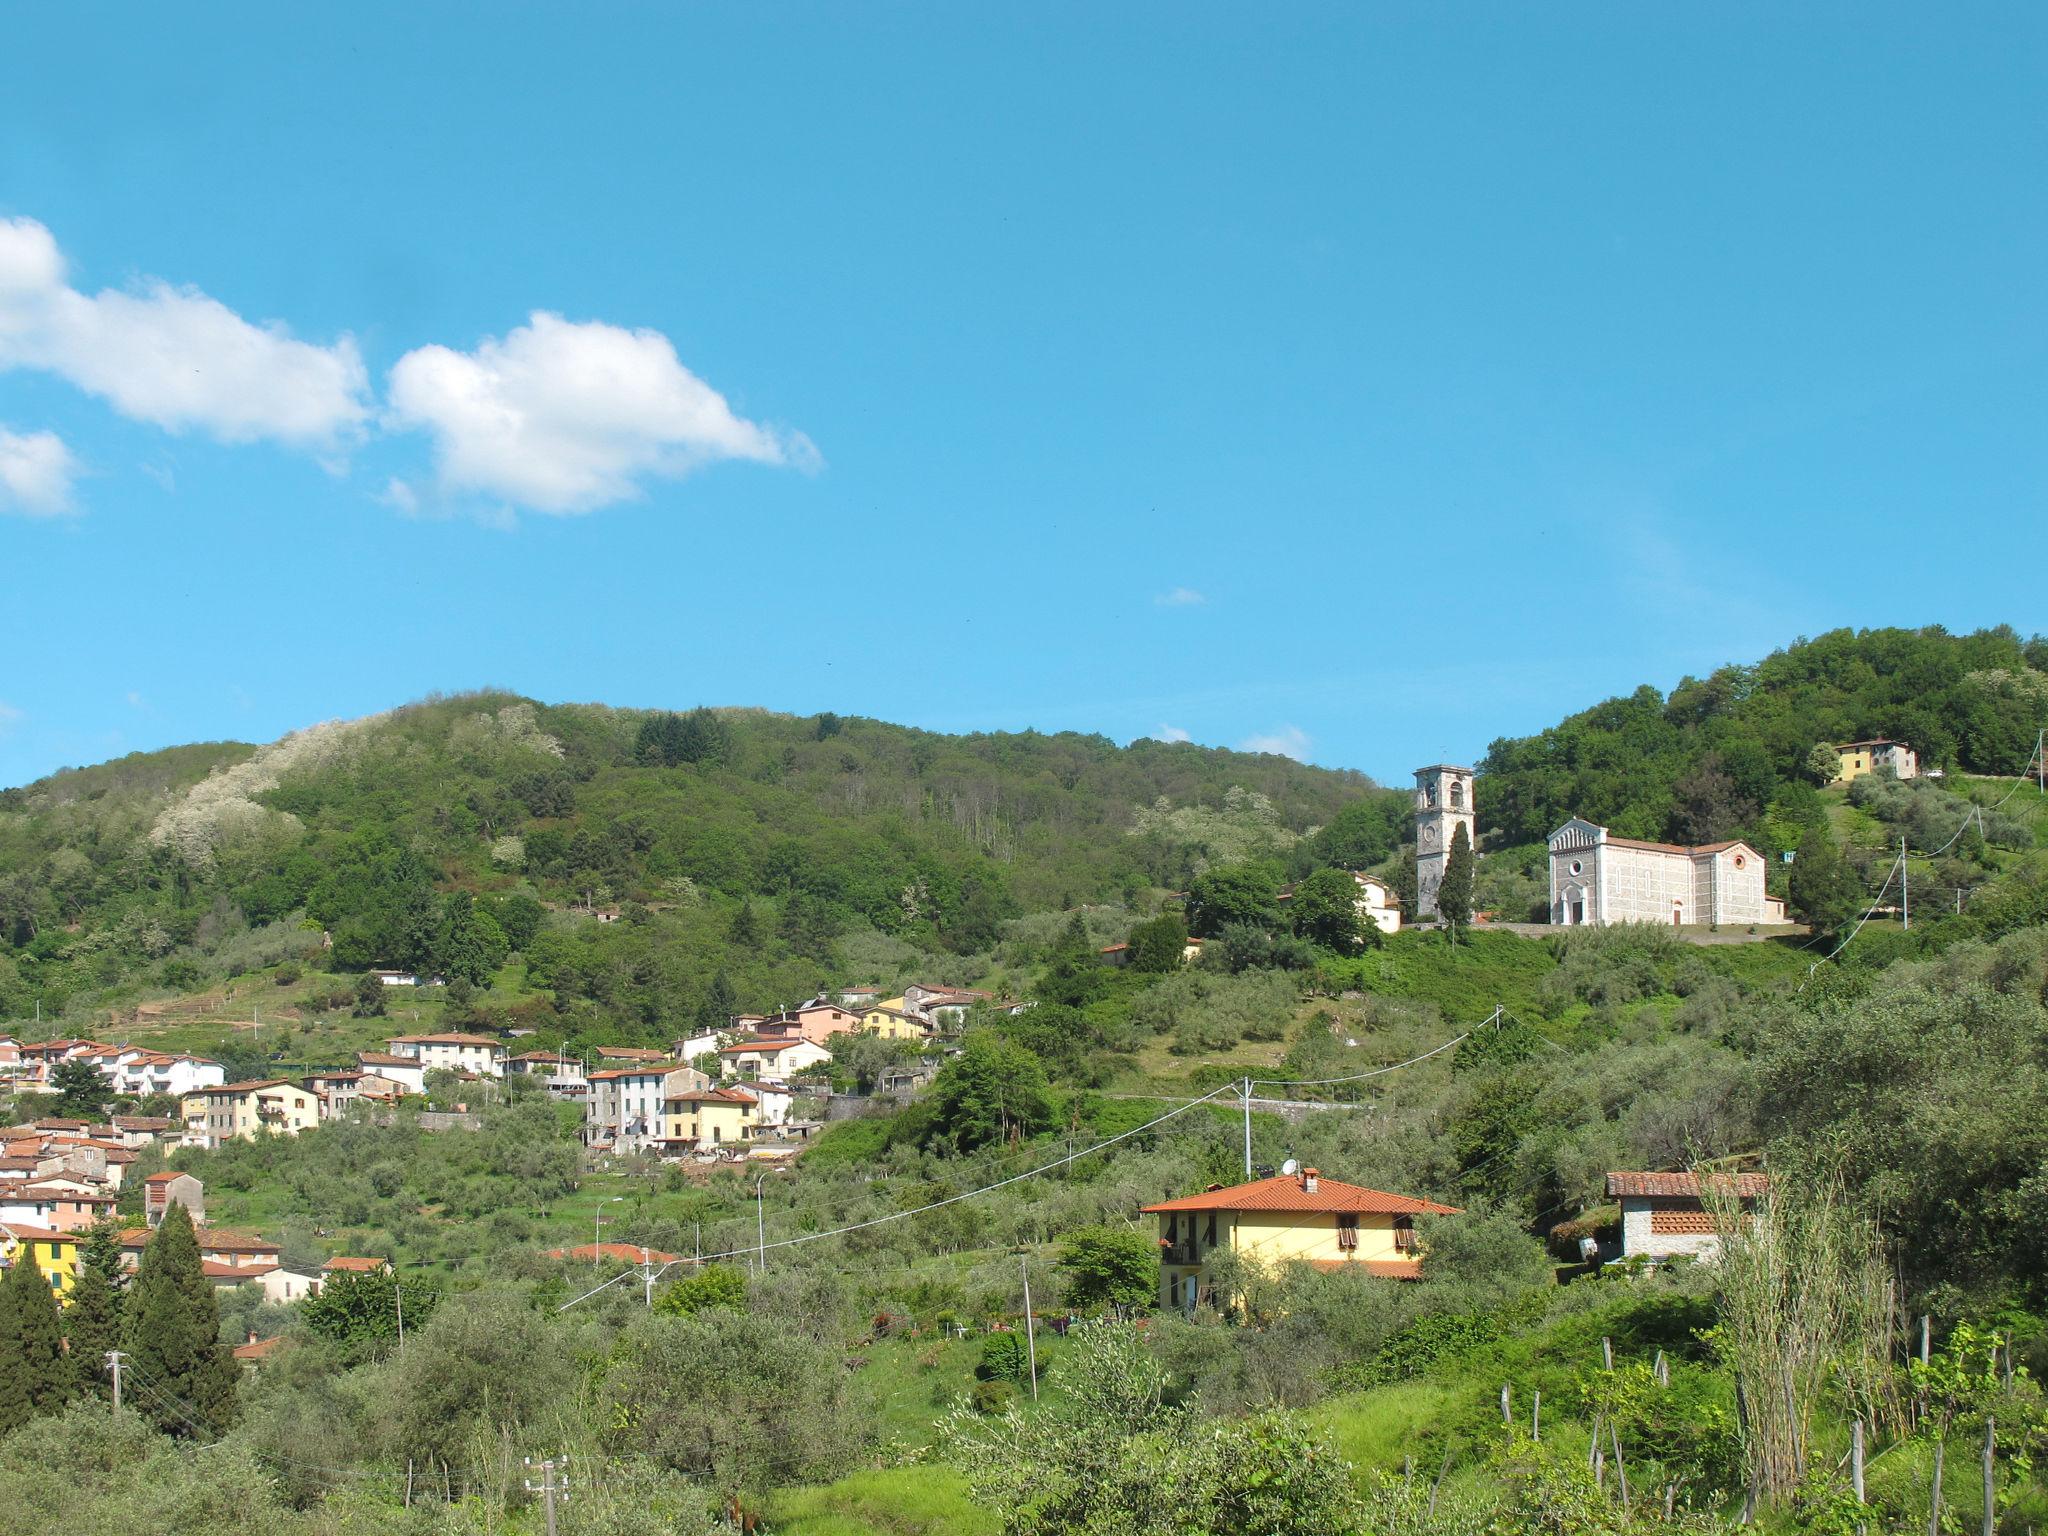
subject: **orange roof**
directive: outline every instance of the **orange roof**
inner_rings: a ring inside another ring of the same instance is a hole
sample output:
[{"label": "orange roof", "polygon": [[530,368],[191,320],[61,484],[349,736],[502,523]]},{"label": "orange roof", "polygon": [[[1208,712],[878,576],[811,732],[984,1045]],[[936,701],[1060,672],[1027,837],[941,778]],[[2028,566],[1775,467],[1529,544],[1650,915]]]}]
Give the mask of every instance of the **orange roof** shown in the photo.
[{"label": "orange roof", "polygon": [[168,1170],[148,1176],[144,1181],[145,1185],[155,1185],[166,1184],[178,1178],[190,1176],[173,1170]]},{"label": "orange roof", "polygon": [[1345,1259],[1335,1260],[1321,1259],[1305,1261],[1317,1270],[1330,1273],[1352,1270],[1361,1270],[1376,1277],[1405,1280],[1420,1280],[1422,1271],[1419,1259],[1373,1260]]},{"label": "orange roof", "polygon": [[780,1051],[811,1043],[799,1037],[783,1040],[754,1039],[742,1041],[722,1049],[720,1054],[752,1053],[757,1052],[764,1053]]},{"label": "orange roof", "polygon": [[0,1229],[23,1241],[76,1243],[77,1238],[75,1234],[55,1231],[38,1225],[15,1222],[0,1223]]},{"label": "orange roof", "polygon": [[1319,1176],[1315,1192],[1309,1192],[1302,1176],[1282,1175],[1142,1207],[1143,1211],[1153,1213],[1215,1210],[1395,1214],[1460,1214],[1460,1209],[1418,1198],[1375,1190]]},{"label": "orange roof", "polygon": [[285,1342],[285,1335],[277,1335],[270,1338],[256,1340],[234,1347],[232,1353],[234,1358],[247,1361],[264,1359],[281,1347]]},{"label": "orange roof", "polygon": [[398,1056],[390,1053],[369,1051],[359,1051],[357,1055],[358,1062],[368,1065],[414,1067],[422,1065],[416,1058]]},{"label": "orange roof", "polygon": [[[1610,1171],[1607,1175],[1606,1190],[1609,1197],[1658,1197],[1700,1199],[1699,1176],[1690,1172],[1648,1172]],[[1769,1192],[1769,1176],[1761,1172],[1718,1176],[1740,1199],[1754,1199]]]},{"label": "orange roof", "polygon": [[381,1258],[361,1256],[338,1255],[328,1259],[322,1266],[323,1271],[370,1273],[380,1272],[389,1267],[388,1262]]},{"label": "orange roof", "polygon": [[450,1032],[444,1033],[421,1034],[387,1037],[387,1044],[403,1043],[472,1045],[476,1046],[495,1047],[500,1045],[496,1039],[473,1034]]},{"label": "orange roof", "polygon": [[[279,1245],[262,1239],[257,1236],[220,1229],[199,1229],[196,1234],[198,1247],[203,1251],[230,1252],[275,1253],[279,1251]],[[125,1248],[143,1248],[154,1234],[153,1229],[145,1228],[125,1229],[121,1235],[121,1245]]]},{"label": "orange roof", "polygon": [[664,1264],[680,1262],[679,1256],[659,1250],[621,1242],[608,1242],[594,1245],[587,1244],[565,1250],[560,1248],[548,1250],[548,1257],[590,1263],[601,1258],[625,1263],[640,1264],[644,1256],[647,1261]]},{"label": "orange roof", "polygon": [[590,1080],[610,1080],[625,1077],[665,1076],[669,1070],[681,1070],[680,1065],[668,1062],[664,1057],[662,1065],[650,1063],[639,1066],[601,1069],[587,1073]]}]

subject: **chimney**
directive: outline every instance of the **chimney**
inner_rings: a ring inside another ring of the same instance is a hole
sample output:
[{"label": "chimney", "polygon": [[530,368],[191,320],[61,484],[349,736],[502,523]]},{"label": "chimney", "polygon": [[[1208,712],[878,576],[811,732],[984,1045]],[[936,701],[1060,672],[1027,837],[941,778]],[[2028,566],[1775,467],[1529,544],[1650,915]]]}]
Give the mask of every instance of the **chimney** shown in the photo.
[{"label": "chimney", "polygon": [[247,1331],[245,1342],[248,1345],[253,1345],[259,1342],[258,1335],[253,1329]]},{"label": "chimney", "polygon": [[1311,1167],[1304,1170],[1302,1184],[1303,1192],[1314,1195],[1318,1190],[1319,1172],[1316,1168]]}]

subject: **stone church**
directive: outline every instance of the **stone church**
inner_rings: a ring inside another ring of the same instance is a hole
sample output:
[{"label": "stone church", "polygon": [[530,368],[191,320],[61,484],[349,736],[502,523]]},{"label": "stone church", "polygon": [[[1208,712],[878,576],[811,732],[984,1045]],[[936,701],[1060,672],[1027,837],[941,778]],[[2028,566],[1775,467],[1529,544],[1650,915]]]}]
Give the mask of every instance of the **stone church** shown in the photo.
[{"label": "stone church", "polygon": [[1727,841],[1690,847],[1616,837],[1603,827],[1575,816],[1549,836],[1551,923],[1569,926],[1638,922],[1675,925],[1783,923],[1783,902],[1765,895],[1765,859],[1744,841]]},{"label": "stone church", "polygon": [[1417,865],[1417,919],[1437,916],[1437,897],[1456,830],[1461,825],[1477,854],[1477,838],[1473,799],[1473,771],[1466,767],[1438,764],[1416,770],[1415,812]]}]

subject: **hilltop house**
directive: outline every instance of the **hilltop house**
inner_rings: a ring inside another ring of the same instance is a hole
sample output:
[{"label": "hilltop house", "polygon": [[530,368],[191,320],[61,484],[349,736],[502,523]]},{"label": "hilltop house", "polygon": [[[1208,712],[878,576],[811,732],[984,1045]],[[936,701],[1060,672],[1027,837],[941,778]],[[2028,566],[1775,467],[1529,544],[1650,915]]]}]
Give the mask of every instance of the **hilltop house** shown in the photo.
[{"label": "hilltop house", "polygon": [[1161,1255],[1161,1303],[1170,1308],[1192,1309],[1202,1299],[1226,1304],[1228,1297],[1213,1297],[1211,1266],[1220,1252],[1270,1265],[1299,1261],[1326,1268],[1356,1268],[1367,1274],[1396,1279],[1420,1278],[1420,1254],[1413,1219],[1421,1214],[1460,1214],[1457,1208],[1324,1178],[1312,1168],[1153,1204],[1142,1209],[1158,1218]]},{"label": "hilltop house", "polygon": [[861,1030],[891,1040],[923,1041],[929,1032],[924,1022],[906,1012],[883,1004],[863,1009],[859,1016]]},{"label": "hilltop house", "polygon": [[[220,1229],[198,1229],[196,1233],[203,1276],[219,1290],[246,1284],[256,1285],[268,1301],[280,1304],[300,1300],[319,1291],[319,1277],[287,1268],[282,1264],[280,1247],[259,1237]],[[123,1266],[131,1272],[138,1266],[143,1252],[154,1233],[149,1227],[125,1230],[120,1237]]]},{"label": "hilltop house", "polygon": [[766,1038],[799,1038],[823,1046],[832,1035],[857,1029],[861,1024],[860,1014],[820,997],[795,1008],[785,1010],[760,1021],[754,1027],[755,1036]]},{"label": "hilltop house", "polygon": [[91,1227],[100,1217],[112,1215],[117,1199],[112,1193],[101,1193],[71,1181],[10,1181],[0,1188],[0,1223],[38,1226],[60,1232],[76,1232]]},{"label": "hilltop house", "polygon": [[1757,925],[1782,920],[1782,911],[1766,901],[1764,859],[1751,845],[1738,840],[1687,847],[1612,836],[1606,828],[1575,816],[1549,836],[1551,923],[1570,926],[1639,922],[1664,925],[1709,924]]},{"label": "hilltop house", "polygon": [[1900,780],[1916,778],[1919,773],[1917,753],[1911,746],[1893,739],[1873,739],[1833,745],[1830,749],[1838,755],[1839,771],[1834,782],[1841,785],[1869,773],[1888,770]]},{"label": "hilltop house", "polygon": [[294,1135],[317,1126],[321,1118],[319,1096],[311,1090],[285,1079],[264,1079],[204,1089],[183,1099],[184,1144],[214,1148],[234,1139],[254,1140],[260,1135]]},{"label": "hilltop house", "polygon": [[321,1118],[326,1119],[345,1113],[350,1106],[360,1101],[388,1104],[394,1103],[406,1090],[397,1080],[357,1069],[316,1072],[305,1077],[300,1081],[319,1098]]},{"label": "hilltop house", "polygon": [[799,1037],[781,1040],[760,1038],[744,1040],[723,1048],[718,1052],[721,1077],[761,1078],[773,1081],[783,1081],[811,1066],[831,1060],[831,1052],[822,1046]]},{"label": "hilltop house", "polygon": [[392,1055],[418,1061],[423,1072],[446,1070],[478,1076],[503,1077],[506,1053],[503,1045],[491,1037],[464,1033],[439,1033],[393,1037],[386,1042]]},{"label": "hilltop house", "polygon": [[[1698,1175],[1691,1172],[1648,1172],[1622,1171],[1607,1173],[1606,1194],[1619,1202],[1622,1213],[1622,1257],[1655,1261],[1676,1257],[1711,1259],[1719,1253],[1720,1235],[1703,1199]],[[1734,1195],[1740,1209],[1748,1209],[1769,1192],[1769,1177],[1762,1173],[1741,1173],[1719,1176],[1726,1191]]]}]

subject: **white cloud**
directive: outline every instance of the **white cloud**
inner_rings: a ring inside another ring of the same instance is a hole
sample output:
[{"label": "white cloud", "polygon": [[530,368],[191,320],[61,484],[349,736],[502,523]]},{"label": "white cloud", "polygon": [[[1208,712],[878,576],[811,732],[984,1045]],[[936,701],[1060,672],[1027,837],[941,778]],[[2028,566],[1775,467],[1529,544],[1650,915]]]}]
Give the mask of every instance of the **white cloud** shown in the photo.
[{"label": "white cloud", "polygon": [[736,416],[722,395],[682,366],[667,336],[538,311],[503,338],[486,338],[470,353],[435,345],[408,352],[391,370],[389,392],[392,424],[426,431],[434,438],[441,485],[447,491],[479,493],[549,514],[583,513],[639,495],[644,478],[680,476],[711,462],[734,459],[811,469],[817,452],[802,434],[781,434]]},{"label": "white cloud", "polygon": [[1153,729],[1152,735],[1153,739],[1169,743],[1183,743],[1191,740],[1190,732],[1180,727],[1161,723]]},{"label": "white cloud", "polygon": [[1313,740],[1297,726],[1289,724],[1270,732],[1253,734],[1239,744],[1239,750],[1254,753],[1265,753],[1285,756],[1306,762]]},{"label": "white cloud", "polygon": [[1184,586],[1179,586],[1156,596],[1154,600],[1155,605],[1165,607],[1182,607],[1203,605],[1207,600],[1205,594]]},{"label": "white cloud", "polygon": [[0,699],[0,735],[6,734],[25,717],[22,711]]},{"label": "white cloud", "polygon": [[417,516],[419,509],[418,497],[412,486],[402,479],[391,476],[379,498],[407,517]]},{"label": "white cloud", "polygon": [[367,376],[354,343],[346,335],[329,347],[296,340],[278,323],[255,325],[196,289],[145,278],[133,291],[82,292],[68,285],[62,254],[48,229],[32,218],[0,219],[0,368],[33,368],[50,372],[107,401],[124,415],[175,431],[196,428],[226,442],[270,440],[301,447],[328,448],[349,437],[367,418]]},{"label": "white cloud", "polygon": [[0,427],[0,512],[14,511],[33,516],[55,516],[73,509],[72,483],[78,469],[76,458],[56,434],[46,431],[17,434]]}]

